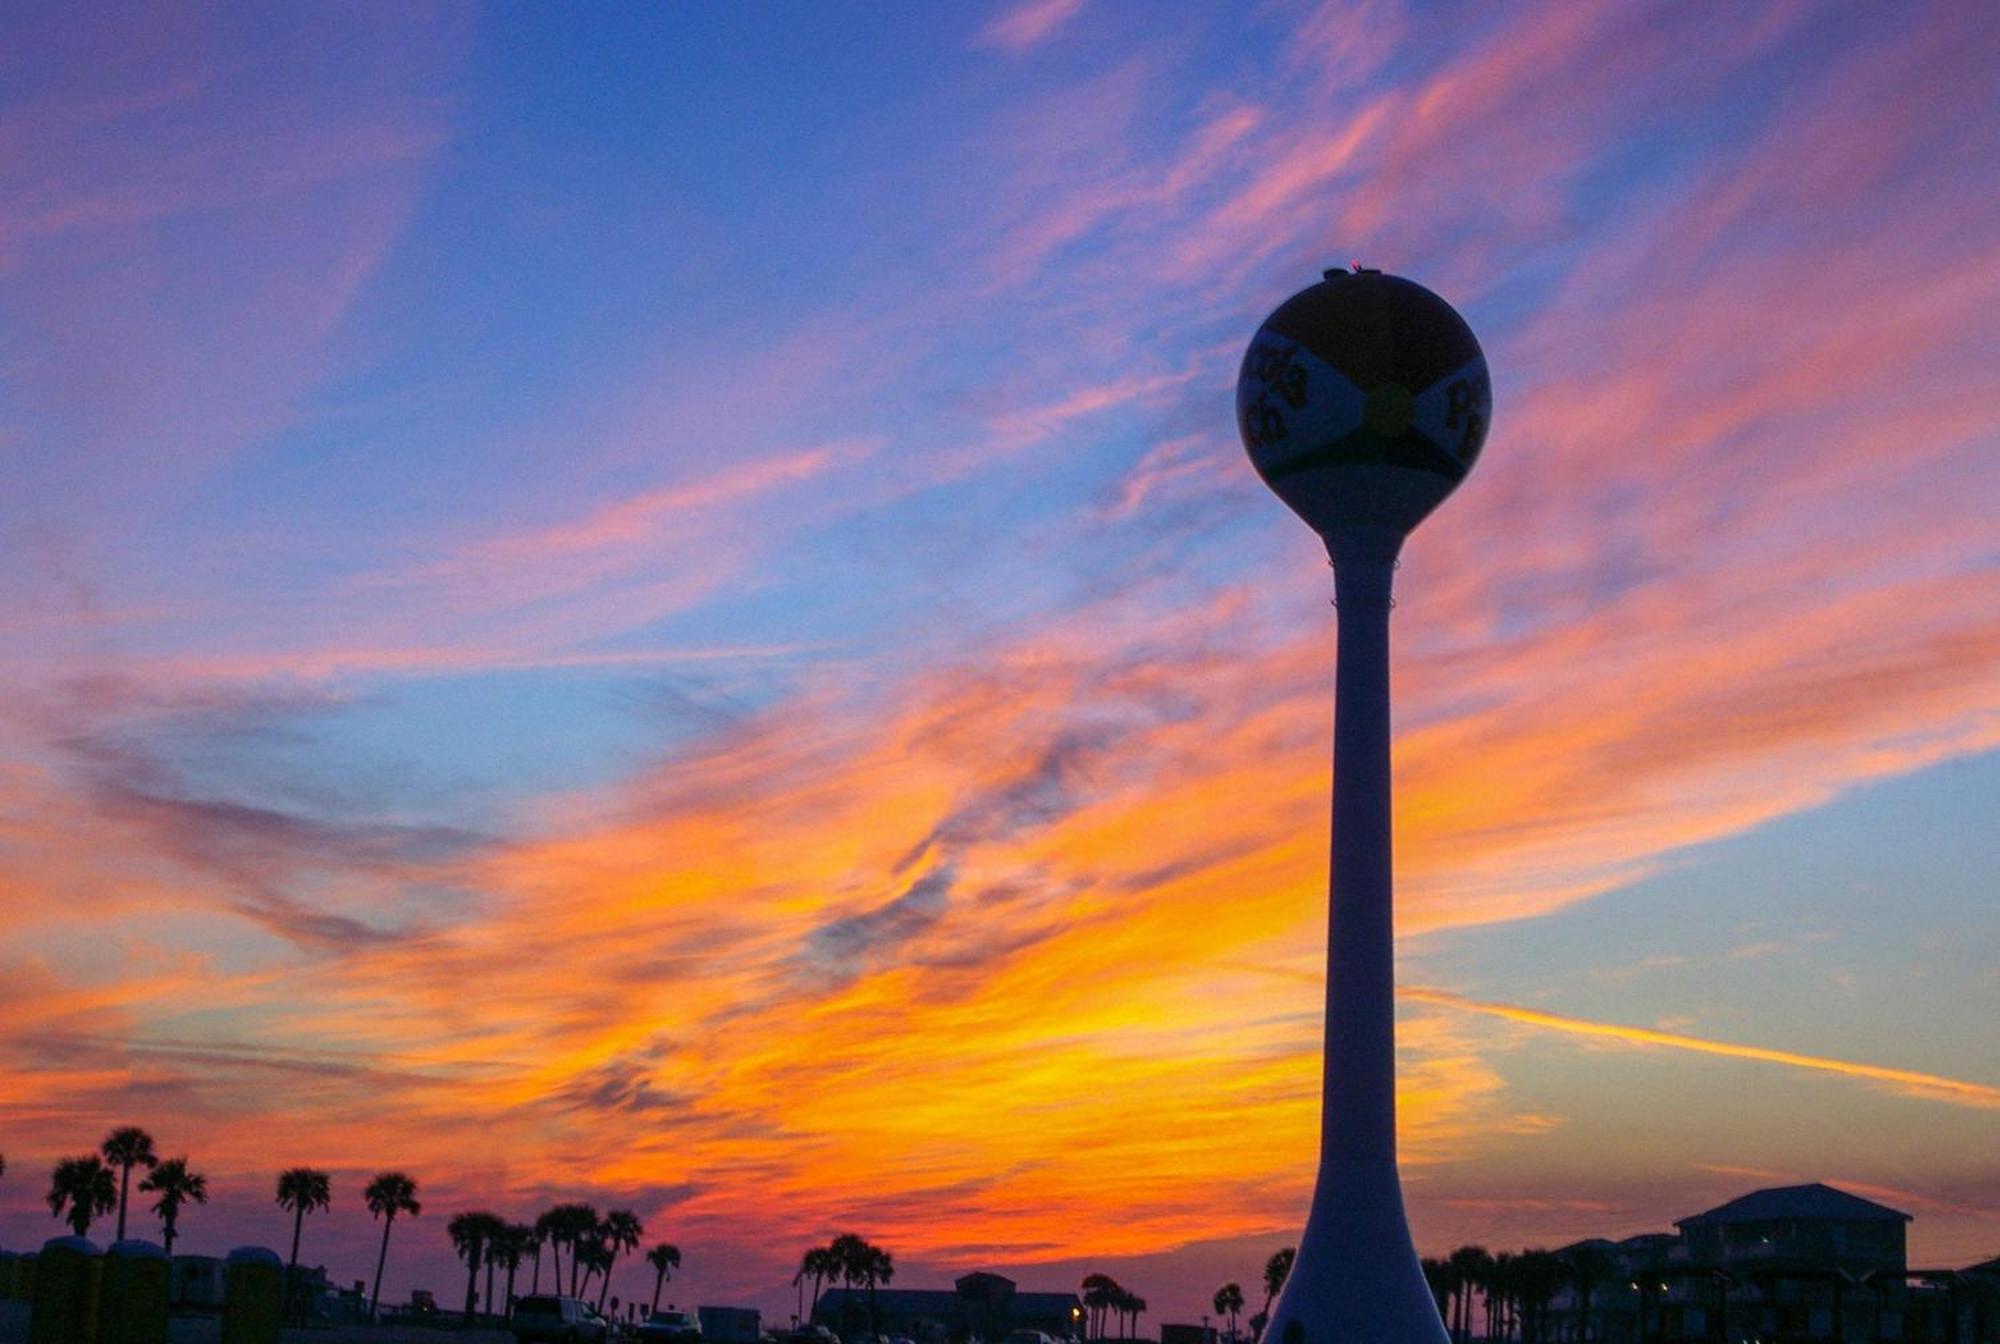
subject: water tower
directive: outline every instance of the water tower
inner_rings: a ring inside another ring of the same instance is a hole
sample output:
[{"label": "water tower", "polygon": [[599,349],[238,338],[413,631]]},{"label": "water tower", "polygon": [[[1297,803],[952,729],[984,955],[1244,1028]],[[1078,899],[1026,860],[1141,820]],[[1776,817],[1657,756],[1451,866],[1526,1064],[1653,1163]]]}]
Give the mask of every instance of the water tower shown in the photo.
[{"label": "water tower", "polygon": [[1293,1269],[1264,1330],[1267,1344],[1445,1344],[1449,1337],[1423,1275],[1407,1224],[1396,1162],[1388,629],[1393,575],[1404,539],[1463,479],[1479,455],[1490,417],[1490,382],[1481,348],[1463,318],[1431,291],[1398,276],[1336,269],[1280,306],[1259,328],[1245,356],[1237,390],[1238,425],[1253,464],[1264,481],[1323,538],[1334,566],[1338,632],[1330,895],[1321,1148],[1315,1191]]}]

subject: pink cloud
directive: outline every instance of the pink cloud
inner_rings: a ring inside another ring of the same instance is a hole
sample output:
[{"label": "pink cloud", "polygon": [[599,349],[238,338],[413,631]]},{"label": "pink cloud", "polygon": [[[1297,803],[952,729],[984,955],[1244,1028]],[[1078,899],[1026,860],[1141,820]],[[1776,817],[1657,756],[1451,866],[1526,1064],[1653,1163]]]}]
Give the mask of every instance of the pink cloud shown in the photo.
[{"label": "pink cloud", "polygon": [[1084,0],[1018,0],[1013,6],[990,22],[980,33],[979,40],[983,44],[1017,52],[1030,48],[1047,39],[1083,7]]}]

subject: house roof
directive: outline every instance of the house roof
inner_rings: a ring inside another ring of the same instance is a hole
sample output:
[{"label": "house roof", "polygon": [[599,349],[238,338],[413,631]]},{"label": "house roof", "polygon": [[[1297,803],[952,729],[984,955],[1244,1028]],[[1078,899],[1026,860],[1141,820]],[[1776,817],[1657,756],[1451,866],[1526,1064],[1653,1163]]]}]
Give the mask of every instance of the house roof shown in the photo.
[{"label": "house roof", "polygon": [[[892,1313],[946,1317],[964,1307],[978,1305],[976,1301],[950,1289],[909,1289],[877,1288],[873,1299],[878,1309]],[[1006,1301],[1006,1313],[1025,1317],[1062,1317],[1081,1302],[1074,1294],[1055,1292],[1026,1292],[1016,1290]],[[869,1301],[867,1289],[828,1288],[819,1299],[819,1308],[830,1312],[841,1309],[850,1301],[863,1306]]]},{"label": "house roof", "polygon": [[1795,1219],[1845,1221],[1910,1221],[1913,1216],[1820,1183],[1759,1190],[1699,1214],[1675,1221],[1676,1228],[1701,1227]]},{"label": "house roof", "polygon": [[[936,1290],[877,1288],[872,1299],[881,1310],[911,1314],[948,1314],[962,1302],[960,1295],[951,1290]],[[828,1288],[819,1299],[820,1306],[827,1309],[842,1307],[851,1301],[857,1304],[867,1304],[871,1299],[866,1289]]]}]

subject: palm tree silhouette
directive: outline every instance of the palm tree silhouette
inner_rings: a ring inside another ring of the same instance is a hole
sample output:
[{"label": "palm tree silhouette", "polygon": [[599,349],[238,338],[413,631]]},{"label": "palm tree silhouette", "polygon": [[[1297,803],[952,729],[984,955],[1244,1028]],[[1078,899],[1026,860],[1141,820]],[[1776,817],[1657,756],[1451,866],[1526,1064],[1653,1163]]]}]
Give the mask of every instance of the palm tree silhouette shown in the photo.
[{"label": "palm tree silhouette", "polygon": [[1274,1253],[1268,1258],[1264,1270],[1264,1283],[1266,1294],[1263,1310],[1267,1323],[1271,1306],[1288,1278],[1296,1259],[1296,1247],[1285,1247]]},{"label": "palm tree silhouette", "polygon": [[1515,1258],[1514,1253],[1503,1251],[1493,1255],[1484,1283],[1488,1337],[1493,1337],[1497,1326],[1501,1339],[1512,1339],[1512,1314],[1515,1296]]},{"label": "palm tree silhouette", "polygon": [[1450,1291],[1451,1271],[1448,1261],[1442,1258],[1423,1257],[1420,1262],[1421,1270],[1441,1317],[1446,1311]]},{"label": "palm tree silhouette", "polygon": [[1522,1338],[1525,1344],[1541,1344],[1546,1336],[1547,1307],[1569,1278],[1569,1269],[1562,1258],[1544,1249],[1529,1249],[1515,1259],[1515,1295],[1521,1311]]},{"label": "palm tree silhouette", "polygon": [[494,1303],[493,1284],[495,1268],[503,1259],[507,1224],[496,1215],[482,1214],[485,1223],[482,1229],[483,1261],[485,1272],[484,1295],[484,1310],[489,1319],[494,1315]]},{"label": "palm tree silhouette", "polygon": [[612,1210],[607,1215],[599,1231],[603,1242],[610,1254],[609,1259],[604,1268],[604,1281],[600,1288],[598,1308],[602,1312],[608,1293],[612,1268],[619,1253],[636,1249],[643,1235],[643,1224],[636,1214],[629,1210]]},{"label": "palm tree silhouette", "polygon": [[100,1150],[105,1161],[120,1169],[117,1210],[118,1214],[117,1240],[125,1240],[127,1221],[126,1217],[131,1171],[134,1166],[143,1166],[150,1172],[157,1164],[153,1138],[144,1130],[137,1127],[121,1127],[113,1131],[104,1139]]},{"label": "palm tree silhouette", "polygon": [[1237,1317],[1246,1302],[1240,1284],[1231,1281],[1217,1289],[1212,1300],[1213,1309],[1218,1316],[1226,1316],[1229,1320],[1229,1334],[1233,1343],[1237,1334]]},{"label": "palm tree silhouette", "polygon": [[613,1259],[613,1254],[600,1229],[594,1229],[586,1234],[579,1236],[572,1250],[573,1265],[580,1262],[583,1267],[581,1293],[587,1293],[594,1278],[601,1274],[607,1274]]},{"label": "palm tree silhouette", "polygon": [[372,1285],[369,1307],[369,1320],[375,1319],[392,1225],[399,1212],[417,1216],[421,1214],[421,1203],[416,1199],[417,1183],[400,1170],[380,1173],[365,1189],[364,1198],[372,1216],[382,1219],[383,1226],[376,1273]]},{"label": "palm tree silhouette", "polygon": [[815,1313],[820,1294],[822,1282],[836,1276],[839,1269],[838,1260],[831,1247],[814,1247],[803,1254],[799,1270],[792,1282],[797,1286],[806,1276],[812,1279],[813,1287],[811,1304],[802,1311],[802,1323],[810,1322]]},{"label": "palm tree silhouette", "polygon": [[519,1224],[503,1224],[495,1238],[495,1256],[508,1271],[504,1296],[505,1316],[511,1318],[515,1295],[514,1291],[516,1276],[521,1261],[535,1244],[535,1232],[532,1226]]},{"label": "palm tree silhouette", "polygon": [[282,1172],[277,1180],[276,1201],[281,1207],[294,1213],[294,1231],[285,1278],[285,1316],[292,1316],[294,1309],[292,1291],[302,1231],[303,1218],[311,1211],[330,1209],[330,1177],[322,1170],[306,1167],[295,1167]]},{"label": "palm tree silhouette", "polygon": [[1475,1291],[1483,1290],[1492,1268],[1492,1258],[1482,1246],[1466,1245],[1454,1250],[1447,1260],[1457,1273],[1457,1307],[1459,1344],[1470,1344],[1472,1321],[1472,1297]]},{"label": "palm tree silhouette", "polygon": [[66,1218],[77,1236],[85,1236],[93,1219],[113,1211],[117,1203],[117,1184],[112,1172],[95,1153],[86,1156],[60,1159],[53,1168],[46,1200],[53,1216]]},{"label": "palm tree silhouette", "polygon": [[645,1255],[646,1261],[656,1269],[656,1281],[650,1309],[653,1313],[658,1311],[658,1299],[671,1270],[679,1267],[681,1263],[681,1253],[677,1247],[669,1243],[661,1243],[649,1249]]},{"label": "palm tree silhouette", "polygon": [[478,1272],[492,1227],[500,1222],[493,1215],[479,1212],[468,1212],[455,1215],[447,1223],[447,1233],[455,1252],[468,1266],[468,1278],[463,1314],[464,1323],[469,1326],[472,1322],[476,1305]]},{"label": "palm tree silhouette", "polygon": [[1570,1280],[1577,1289],[1580,1317],[1581,1338],[1586,1341],[1594,1337],[1593,1297],[1596,1286],[1610,1280],[1617,1270],[1617,1262],[1604,1246],[1586,1242],[1571,1247],[1561,1255],[1567,1266]]},{"label": "palm tree silhouette", "polygon": [[[582,1202],[558,1206],[550,1211],[551,1229],[550,1238],[552,1246],[569,1248],[571,1255],[569,1296],[577,1296],[580,1266],[577,1251],[580,1243],[596,1234],[599,1222],[595,1207]],[[557,1282],[560,1286],[560,1259],[556,1263]]]},{"label": "palm tree silhouette", "polygon": [[[1082,1300],[1094,1319],[1094,1334],[1101,1339],[1105,1332],[1105,1317],[1121,1288],[1110,1276],[1100,1273],[1092,1273],[1084,1277],[1080,1284]],[[1087,1330],[1092,1328],[1087,1321]]]},{"label": "palm tree silhouette", "polygon": [[205,1175],[188,1170],[188,1157],[182,1156],[160,1161],[139,1184],[142,1193],[156,1193],[159,1197],[152,1207],[161,1219],[165,1252],[171,1257],[177,1234],[178,1217],[185,1203],[207,1204],[208,1194]]},{"label": "palm tree silhouette", "polygon": [[545,1212],[536,1218],[532,1224],[527,1225],[528,1239],[528,1250],[533,1258],[533,1277],[531,1285],[531,1294],[539,1294],[539,1278],[543,1248],[548,1241],[549,1231],[547,1224],[548,1214]]},{"label": "palm tree silhouette", "polygon": [[834,1272],[848,1291],[841,1308],[843,1318],[854,1310],[854,1289],[862,1281],[862,1272],[870,1247],[865,1238],[853,1233],[838,1234],[829,1244],[827,1250],[832,1260]]},{"label": "palm tree silhouette", "polygon": [[885,1285],[893,1280],[895,1269],[893,1258],[890,1252],[872,1244],[867,1244],[858,1264],[858,1275],[868,1291],[870,1330],[879,1340],[879,1325],[876,1302],[876,1289],[878,1285]]}]

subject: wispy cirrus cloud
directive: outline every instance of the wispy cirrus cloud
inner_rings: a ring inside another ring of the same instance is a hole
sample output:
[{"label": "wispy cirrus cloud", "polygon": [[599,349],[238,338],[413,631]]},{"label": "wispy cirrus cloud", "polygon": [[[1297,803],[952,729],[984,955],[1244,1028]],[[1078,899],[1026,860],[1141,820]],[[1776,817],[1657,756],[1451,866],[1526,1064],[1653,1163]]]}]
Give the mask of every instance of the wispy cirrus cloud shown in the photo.
[{"label": "wispy cirrus cloud", "polygon": [[1013,0],[1009,8],[994,18],[979,34],[981,44],[1018,52],[1035,46],[1048,39],[1083,7],[1085,0]]},{"label": "wispy cirrus cloud", "polygon": [[1458,1011],[1483,1014],[1549,1030],[1641,1046],[1656,1046],[1852,1077],[1892,1089],[1899,1094],[1983,1109],[2000,1108],[2000,1087],[1917,1071],[1828,1058],[1760,1046],[1720,1041],[1655,1029],[1586,1020],[1515,1005],[1486,1002],[1435,989],[1404,987],[1398,991],[1399,998]]}]

